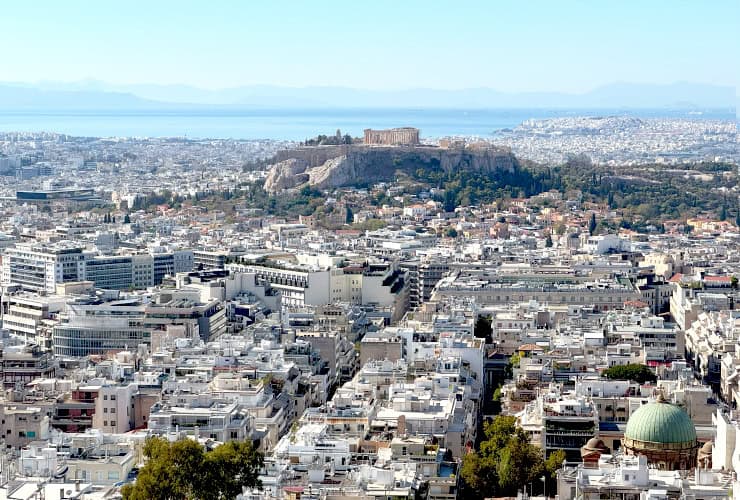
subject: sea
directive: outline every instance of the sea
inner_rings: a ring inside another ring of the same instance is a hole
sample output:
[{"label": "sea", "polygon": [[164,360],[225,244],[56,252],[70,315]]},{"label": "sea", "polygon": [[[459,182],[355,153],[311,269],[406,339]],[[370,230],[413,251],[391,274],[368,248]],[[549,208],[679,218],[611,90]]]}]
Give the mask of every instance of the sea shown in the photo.
[{"label": "sea", "polygon": [[609,109],[363,109],[196,109],[175,109],[133,111],[129,110],[0,111],[0,132],[53,132],[75,136],[94,137],[180,137],[196,139],[235,139],[256,140],[263,139],[300,141],[320,134],[333,135],[338,128],[342,133],[360,137],[364,128],[384,128],[412,126],[420,129],[422,137],[475,136],[484,138],[493,136],[498,130],[514,128],[525,120],[575,116],[630,116],[642,118],[668,118],[694,120],[717,120],[736,121],[735,110]]}]

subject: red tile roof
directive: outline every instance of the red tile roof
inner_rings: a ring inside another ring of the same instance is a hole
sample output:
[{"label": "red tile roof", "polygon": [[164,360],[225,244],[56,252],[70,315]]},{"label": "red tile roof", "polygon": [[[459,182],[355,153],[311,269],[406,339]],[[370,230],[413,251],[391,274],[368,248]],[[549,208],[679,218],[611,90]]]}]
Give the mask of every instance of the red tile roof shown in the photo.
[{"label": "red tile roof", "polygon": [[683,274],[679,273],[675,273],[669,280],[669,282],[677,283],[681,282],[682,278],[683,278]]}]

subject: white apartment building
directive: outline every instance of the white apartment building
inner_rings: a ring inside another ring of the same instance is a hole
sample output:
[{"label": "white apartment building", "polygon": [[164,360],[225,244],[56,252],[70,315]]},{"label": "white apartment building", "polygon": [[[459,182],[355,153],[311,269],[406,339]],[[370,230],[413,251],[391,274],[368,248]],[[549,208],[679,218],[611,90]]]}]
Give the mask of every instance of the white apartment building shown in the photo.
[{"label": "white apartment building", "polygon": [[360,266],[334,267],[331,263],[327,266],[281,263],[271,264],[230,264],[226,267],[233,272],[253,273],[258,283],[268,284],[280,293],[283,306],[297,308],[308,306],[321,306],[338,302],[346,302],[354,304],[372,304],[388,307],[393,307],[400,311],[405,309],[408,291],[404,279],[405,275],[395,264],[386,262],[370,263]]},{"label": "white apartment building", "polygon": [[64,296],[56,295],[41,296],[25,293],[3,295],[2,313],[2,326],[12,334],[23,338],[45,348],[50,348],[51,344],[53,327],[57,322],[56,316],[63,311],[67,300]]},{"label": "white apartment building", "polygon": [[252,429],[251,418],[242,404],[237,401],[230,401],[217,398],[210,394],[188,395],[175,395],[170,401],[155,404],[151,409],[148,426],[150,432],[159,435],[166,435],[172,433],[179,433],[199,437],[210,438],[216,441],[224,442],[232,440],[244,440],[248,438]]},{"label": "white apartment building", "polygon": [[52,246],[20,244],[5,250],[2,261],[2,285],[18,285],[24,290],[37,292],[54,293],[58,284],[88,280],[94,282],[97,288],[124,290],[129,289],[141,289],[160,284],[165,275],[174,275],[179,272],[190,272],[193,267],[193,253],[189,250],[152,254],[102,255],[85,251],[81,247],[60,245]]},{"label": "white apartment building", "polygon": [[685,332],[686,359],[692,364],[696,374],[708,383],[721,385],[722,361],[726,354],[736,352],[736,348],[740,335],[740,311],[724,311],[720,312],[702,312]]},{"label": "white apartment building", "polygon": [[336,470],[345,470],[349,468],[352,456],[350,449],[350,441],[346,438],[327,436],[327,423],[307,423],[299,427],[282,438],[273,449],[275,457],[288,460],[292,463],[307,468],[312,465],[320,465],[323,480],[323,465],[328,464]]},{"label": "white apartment building", "polygon": [[55,293],[57,284],[74,281],[83,281],[85,277],[85,255],[80,247],[68,246],[61,246],[50,247],[32,244],[20,244],[5,250],[2,261],[2,284],[6,285],[13,284],[19,285],[24,290],[40,292]]}]

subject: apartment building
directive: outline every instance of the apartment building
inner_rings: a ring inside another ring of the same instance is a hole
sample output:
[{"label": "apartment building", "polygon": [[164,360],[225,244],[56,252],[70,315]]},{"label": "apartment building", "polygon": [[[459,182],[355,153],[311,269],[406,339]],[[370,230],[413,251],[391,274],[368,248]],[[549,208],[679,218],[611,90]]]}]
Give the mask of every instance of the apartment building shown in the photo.
[{"label": "apartment building", "polygon": [[177,251],[165,252],[154,251],[151,255],[152,259],[152,267],[153,284],[157,286],[161,284],[165,276],[169,275],[174,277],[177,273],[188,272],[194,270],[194,255],[192,250],[175,250]]},{"label": "apartment building", "polygon": [[47,407],[17,402],[0,401],[0,440],[4,440],[5,447],[19,449],[34,441],[49,439],[50,421]]},{"label": "apartment building", "polygon": [[470,271],[460,271],[441,279],[434,291],[432,301],[453,300],[457,297],[475,297],[476,303],[483,306],[535,301],[542,304],[565,305],[584,305],[593,306],[596,311],[603,311],[622,308],[625,302],[639,300],[641,296],[639,292],[627,279],[609,278],[598,279],[572,276],[562,276],[542,274],[536,275],[505,275],[492,272]]},{"label": "apartment building", "polygon": [[92,427],[106,433],[117,434],[127,432],[136,427],[135,397],[139,389],[137,384],[133,383],[121,384],[105,383],[99,389],[98,396],[95,400],[95,409],[92,421]]},{"label": "apartment building", "polygon": [[143,289],[154,285],[154,264],[152,255],[125,255],[123,256],[95,256],[87,259],[85,265],[85,279],[94,282],[97,288],[118,290],[135,289]]},{"label": "apartment building", "polygon": [[94,282],[97,288],[120,290],[139,289],[161,284],[165,275],[173,276],[179,272],[190,272],[193,268],[193,253],[189,249],[163,253],[143,254],[99,255],[95,252],[85,251],[82,247],[59,243],[55,245],[21,244],[6,249],[2,263],[2,283],[6,285],[14,284],[27,291],[50,293],[55,293],[57,284],[89,280]]},{"label": "apartment building", "polygon": [[88,383],[82,384],[73,390],[58,397],[54,405],[54,411],[51,422],[53,428],[66,432],[82,432],[93,427],[93,419],[96,407],[96,400],[99,395],[101,387],[101,381],[97,380],[93,380]]},{"label": "apartment building", "polygon": [[148,428],[151,433],[161,435],[176,432],[187,435],[200,436],[222,442],[233,440],[244,440],[249,438],[254,429],[252,419],[247,412],[243,404],[237,401],[219,398],[206,393],[197,395],[180,394],[174,396],[165,402],[159,402],[152,406],[148,424]]},{"label": "apartment building", "polygon": [[7,294],[2,297],[3,303],[2,326],[12,334],[47,349],[51,347],[53,326],[57,324],[59,314],[63,311],[68,298],[62,295],[50,295],[42,296],[25,292]]},{"label": "apartment building", "polygon": [[347,302],[351,304],[365,304],[391,308],[393,319],[398,320],[408,308],[408,290],[404,272],[393,262],[372,262],[355,265],[351,264],[340,267],[334,267],[335,262],[325,259],[311,259],[308,264],[274,263],[267,261],[260,264],[231,264],[226,267],[233,271],[255,274],[258,283],[269,284],[271,288],[280,293],[282,305],[289,308],[301,308],[307,306],[320,306],[340,302]]},{"label": "apartment building", "polygon": [[596,434],[598,427],[598,417],[591,401],[584,397],[573,394],[562,394],[557,391],[551,391],[546,394],[540,396],[526,406],[525,411],[520,415],[519,425],[529,433],[533,442],[542,448],[546,456],[557,450],[563,450],[566,454],[566,461],[581,461],[580,449]]},{"label": "apartment building", "polygon": [[30,344],[21,346],[7,347],[0,349],[0,380],[5,388],[12,389],[22,387],[38,378],[54,378],[58,368],[58,363],[50,352],[46,351],[37,345]]},{"label": "apartment building", "polygon": [[55,293],[57,284],[85,280],[85,261],[86,255],[81,247],[70,245],[45,246],[36,244],[19,244],[14,247],[10,247],[5,249],[2,261],[2,283],[6,285],[11,284],[19,285],[23,290],[38,292]]},{"label": "apartment building", "polygon": [[147,304],[144,309],[145,315],[143,322],[143,328],[151,330],[165,330],[171,326],[183,326],[187,338],[195,335],[206,341],[215,339],[226,332],[226,310],[222,302],[216,299],[212,299],[204,302],[200,301],[200,294],[196,292],[191,292],[184,290],[160,292],[155,298],[154,302]]}]

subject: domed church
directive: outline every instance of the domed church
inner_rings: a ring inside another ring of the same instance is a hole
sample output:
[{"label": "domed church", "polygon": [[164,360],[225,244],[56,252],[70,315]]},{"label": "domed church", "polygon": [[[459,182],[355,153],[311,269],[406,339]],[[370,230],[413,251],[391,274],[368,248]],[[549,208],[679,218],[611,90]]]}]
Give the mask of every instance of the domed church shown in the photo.
[{"label": "domed church", "polygon": [[646,457],[649,463],[663,470],[688,470],[694,468],[697,463],[697,451],[699,447],[695,426],[686,412],[682,409],[666,401],[661,394],[655,402],[649,403],[642,406],[629,418],[622,443],[624,451],[627,455],[642,455]]}]

